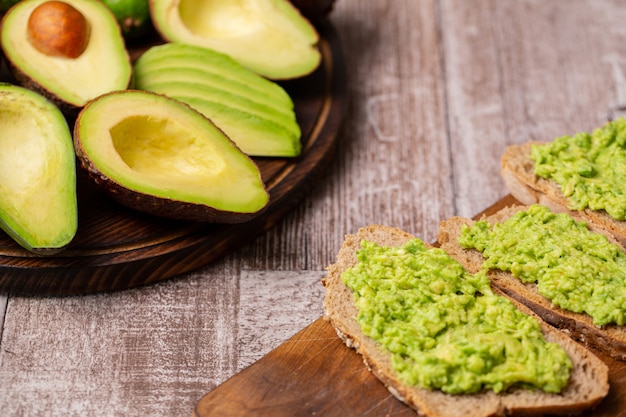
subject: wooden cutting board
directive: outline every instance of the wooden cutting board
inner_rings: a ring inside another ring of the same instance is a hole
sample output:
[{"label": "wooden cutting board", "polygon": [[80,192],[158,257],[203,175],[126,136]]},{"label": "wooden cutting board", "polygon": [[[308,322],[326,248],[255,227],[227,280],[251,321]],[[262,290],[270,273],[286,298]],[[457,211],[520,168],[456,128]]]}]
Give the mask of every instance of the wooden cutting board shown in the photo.
[{"label": "wooden cutting board", "polygon": [[[368,370],[357,353],[343,344],[333,329],[323,318],[320,318],[261,359],[201,398],[192,413],[193,417],[288,417],[306,416],[345,417],[414,416],[415,412],[393,397],[389,392]],[[594,410],[587,412],[582,416],[613,417],[626,417],[626,362],[620,362],[594,351],[609,367],[610,393]],[[512,197],[507,196],[481,214],[492,213],[505,206],[517,203]]]},{"label": "wooden cutting board", "polygon": [[[41,257],[24,250],[0,230],[0,293],[55,295],[74,295],[101,291],[126,289],[159,281],[187,272],[209,263],[235,250],[271,228],[304,197],[334,153],[347,102],[346,70],[340,43],[334,28],[327,20],[316,24],[320,35],[321,65],[313,74],[302,78],[281,83],[294,101],[296,117],[302,131],[303,152],[299,158],[253,158],[259,167],[270,196],[270,202],[266,210],[251,221],[236,225],[221,225],[175,221],[153,217],[123,207],[103,195],[78,171],[79,228],[75,238],[65,251],[55,257]],[[130,50],[131,57],[136,58],[151,45],[163,42],[156,38],[145,45]]]}]

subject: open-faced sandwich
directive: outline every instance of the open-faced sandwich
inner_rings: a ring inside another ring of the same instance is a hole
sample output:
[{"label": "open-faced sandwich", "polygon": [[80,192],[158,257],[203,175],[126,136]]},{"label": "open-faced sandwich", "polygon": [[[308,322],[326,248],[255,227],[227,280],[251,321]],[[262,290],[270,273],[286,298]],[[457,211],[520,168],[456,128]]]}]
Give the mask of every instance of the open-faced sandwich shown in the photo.
[{"label": "open-faced sandwich", "polygon": [[323,283],[325,287],[324,315],[347,345],[356,349],[372,372],[398,398],[424,416],[488,416],[518,414],[576,414],[597,404],[608,392],[608,367],[588,350],[542,320],[522,304],[502,293],[491,284],[486,270],[481,270],[482,256],[476,251],[475,264],[463,266],[442,249],[433,247],[398,229],[373,224],[347,236]]},{"label": "open-faced sandwich", "polygon": [[587,221],[592,228],[607,230],[626,248],[626,120],[620,118],[590,132],[582,132],[569,136],[561,136],[550,142],[529,142],[519,145],[512,145],[507,148],[501,159],[501,171],[502,177],[511,194],[523,204],[528,205],[538,203],[548,207],[555,211],[568,211],[573,215]]},{"label": "open-faced sandwich", "polygon": [[626,360],[626,256],[620,245],[604,234],[591,232],[584,221],[578,221],[566,213],[554,213],[547,207],[540,205],[509,207],[475,222],[469,219],[456,217],[441,222],[438,238],[442,248],[471,271],[485,270],[495,287],[528,306],[545,321],[566,331],[572,337],[588,345],[599,349],[619,360]]}]

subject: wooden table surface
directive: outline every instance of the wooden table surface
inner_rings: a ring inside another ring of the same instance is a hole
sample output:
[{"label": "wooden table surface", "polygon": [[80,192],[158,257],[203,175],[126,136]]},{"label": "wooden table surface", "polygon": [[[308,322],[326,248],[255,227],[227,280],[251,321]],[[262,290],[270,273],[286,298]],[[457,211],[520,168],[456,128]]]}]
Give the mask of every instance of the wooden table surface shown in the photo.
[{"label": "wooden table surface", "polygon": [[626,8],[620,0],[400,0],[386,1],[338,0],[330,19],[342,41],[348,73],[350,103],[339,139],[337,154],[311,193],[271,231],[223,259],[194,272],[155,285],[118,292],[72,297],[20,297],[0,294],[0,415],[5,416],[187,416],[203,395],[260,358],[321,316],[324,268],[333,261],[344,235],[372,222],[400,227],[428,241],[434,241],[439,221],[453,215],[472,216],[508,193],[499,175],[499,157],[507,145],[532,139],[540,140],[592,129],[626,112]]}]

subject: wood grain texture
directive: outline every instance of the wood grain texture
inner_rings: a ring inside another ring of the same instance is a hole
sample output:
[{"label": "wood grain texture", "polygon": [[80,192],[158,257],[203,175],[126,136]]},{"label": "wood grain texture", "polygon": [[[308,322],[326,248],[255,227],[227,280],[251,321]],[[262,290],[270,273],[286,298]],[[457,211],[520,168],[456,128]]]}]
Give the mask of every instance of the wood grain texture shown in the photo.
[{"label": "wood grain texture", "polygon": [[[520,1],[474,0],[405,0],[381,1],[337,0],[330,20],[341,38],[347,69],[350,101],[335,156],[302,201],[269,231],[211,265],[158,284],[120,292],[78,297],[8,297],[0,347],[0,414],[10,416],[187,416],[201,397],[255,361],[319,317],[320,298],[314,283],[334,258],[346,234],[373,222],[401,228],[433,242],[439,221],[454,214],[473,215],[506,194],[498,173],[500,150],[510,144],[593,128],[626,107],[625,9],[619,0]],[[307,317],[294,313],[293,305],[307,311]]]},{"label": "wood grain texture", "polygon": [[[3,416],[26,415],[120,415],[185,415],[204,393],[257,360],[317,318],[322,312],[321,297],[307,298],[301,294],[321,293],[319,286],[321,271],[285,271],[269,275],[263,271],[238,271],[222,266],[177,280],[143,289],[78,297],[50,298],[10,298],[6,314],[22,319],[8,321],[4,327],[0,373],[0,407]],[[276,281],[280,286],[267,286],[268,279]],[[242,304],[238,311],[231,307]]]},{"label": "wood grain texture", "polygon": [[229,417],[254,416],[259,417],[293,417],[319,415],[330,417],[367,416],[415,416],[415,412],[394,398],[384,386],[365,367],[360,356],[343,344],[329,324],[320,318],[253,365],[247,368],[202,398],[193,410],[193,417],[208,417],[212,416]]},{"label": "wood grain texture", "polygon": [[485,206],[484,201],[493,201],[507,193],[499,177],[499,158],[507,144],[524,142],[528,140],[552,140],[557,136],[592,129],[604,123],[624,101],[626,61],[623,55],[624,30],[621,23],[626,16],[626,10],[616,1],[596,1],[576,0],[568,2],[517,1],[513,2],[490,1],[462,2],[445,0],[440,3],[443,56],[446,74],[447,105],[455,189],[455,204],[460,215],[470,216]]},{"label": "wood grain texture", "polygon": [[[416,416],[415,411],[397,400],[364,365],[359,354],[343,344],[330,324],[320,318],[258,361],[204,396],[195,407],[192,413],[193,417],[288,417],[320,415],[328,417],[341,417]],[[626,415],[626,363],[613,360],[596,352],[610,366],[609,377],[611,388],[607,397],[593,409],[578,415],[582,417],[622,417]]]}]

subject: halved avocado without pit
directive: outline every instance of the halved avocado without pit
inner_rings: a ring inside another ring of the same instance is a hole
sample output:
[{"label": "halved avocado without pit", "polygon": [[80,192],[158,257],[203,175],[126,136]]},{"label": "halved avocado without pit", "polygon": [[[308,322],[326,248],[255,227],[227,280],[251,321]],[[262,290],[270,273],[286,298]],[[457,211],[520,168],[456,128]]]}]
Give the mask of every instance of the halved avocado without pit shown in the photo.
[{"label": "halved avocado without pit", "polygon": [[150,9],[153,23],[157,30],[166,41],[200,46],[227,54],[247,68],[271,79],[288,79],[301,77],[312,72],[319,66],[321,56],[317,46],[320,37],[313,25],[287,0],[230,0],[226,1],[206,0],[150,0]]},{"label": "halved avocado without pit", "polygon": [[41,255],[52,255],[64,249],[73,239],[77,231],[78,221],[76,185],[76,167],[71,134],[65,118],[57,107],[42,96],[25,88],[8,84],[0,84],[0,172],[0,227],[25,249]]},{"label": "halved avocado without pit", "polygon": [[113,199],[133,209],[161,217],[184,220],[223,223],[236,223],[248,221],[266,207],[269,197],[257,166],[219,129],[208,119],[184,103],[160,94],[135,90],[124,90],[103,95],[88,103],[78,115],[74,129],[74,147],[81,166],[98,186]]}]

